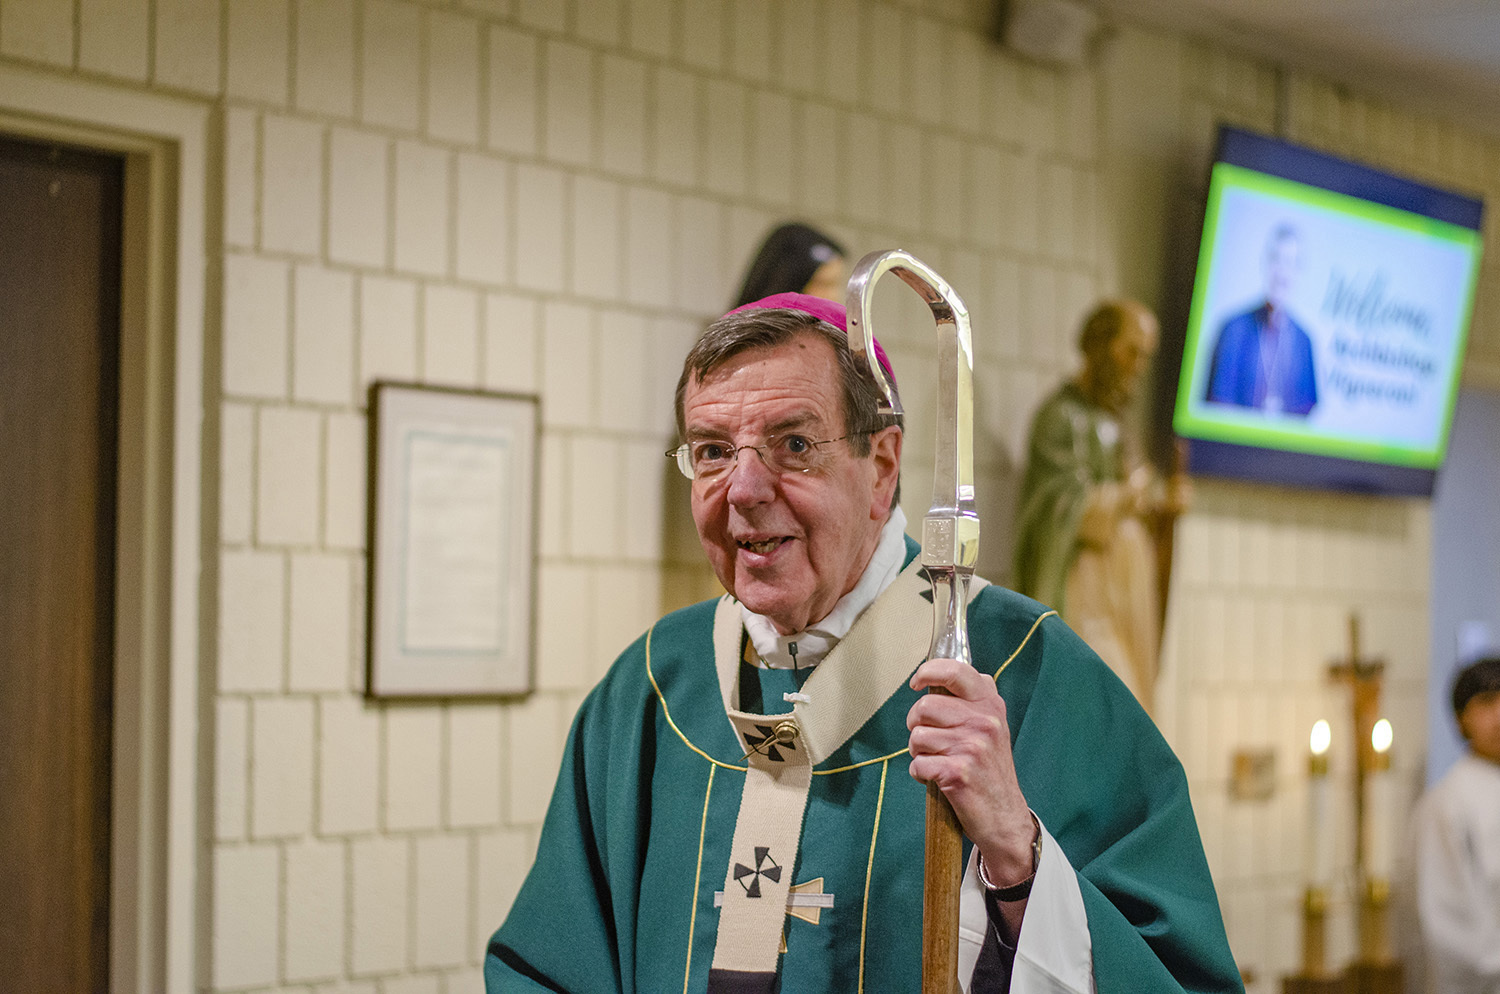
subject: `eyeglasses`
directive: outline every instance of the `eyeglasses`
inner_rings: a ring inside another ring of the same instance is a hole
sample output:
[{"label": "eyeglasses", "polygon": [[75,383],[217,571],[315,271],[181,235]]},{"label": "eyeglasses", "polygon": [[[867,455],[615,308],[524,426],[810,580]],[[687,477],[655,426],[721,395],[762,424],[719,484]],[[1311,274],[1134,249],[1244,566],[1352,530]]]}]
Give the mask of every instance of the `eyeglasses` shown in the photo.
[{"label": "eyeglasses", "polygon": [[809,472],[826,464],[830,455],[821,448],[826,445],[873,432],[861,431],[830,439],[812,440],[803,435],[791,433],[770,436],[760,445],[734,445],[724,440],[701,440],[684,444],[665,453],[666,457],[675,459],[679,469],[689,480],[712,480],[727,475],[736,464],[741,450],[753,449],[768,468],[777,473]]}]

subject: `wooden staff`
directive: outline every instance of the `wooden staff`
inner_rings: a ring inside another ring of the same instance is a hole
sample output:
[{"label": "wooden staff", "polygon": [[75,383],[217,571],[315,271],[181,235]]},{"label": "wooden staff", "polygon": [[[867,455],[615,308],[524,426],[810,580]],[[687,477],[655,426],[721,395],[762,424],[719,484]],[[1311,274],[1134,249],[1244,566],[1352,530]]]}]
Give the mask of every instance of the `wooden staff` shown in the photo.
[{"label": "wooden staff", "polygon": [[1176,437],[1173,442],[1169,472],[1165,482],[1168,498],[1165,507],[1155,515],[1155,535],[1158,627],[1156,653],[1160,654],[1165,638],[1168,601],[1174,556],[1176,522],[1186,508],[1171,499],[1174,491],[1181,492],[1187,464],[1187,440]]},{"label": "wooden staff", "polygon": [[[972,664],[966,625],[968,586],[977,562],[980,523],[976,508],[972,451],[973,419],[972,348],[968,312],[960,296],[931,268],[901,249],[867,254],[855,267],[848,286],[847,327],[851,350],[865,361],[882,393],[881,413],[901,414],[900,401],[874,357],[874,334],[869,318],[874,283],[886,272],[892,272],[922,296],[936,320],[939,342],[939,381],[933,501],[923,523],[922,562],[932,582],[934,615],[933,637],[927,658],[949,658]],[[962,878],[962,833],[956,814],[939,788],[929,783],[927,795],[923,922],[922,994],[955,994],[959,989],[957,973],[959,898]]]}]

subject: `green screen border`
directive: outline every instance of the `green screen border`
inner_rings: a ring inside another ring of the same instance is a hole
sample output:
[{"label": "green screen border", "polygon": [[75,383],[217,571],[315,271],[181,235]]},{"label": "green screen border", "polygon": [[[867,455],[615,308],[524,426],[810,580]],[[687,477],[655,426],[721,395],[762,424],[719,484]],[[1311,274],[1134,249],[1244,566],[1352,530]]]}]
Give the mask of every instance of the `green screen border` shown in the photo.
[{"label": "green screen border", "polygon": [[[1482,254],[1482,237],[1478,231],[1378,203],[1222,162],[1212,170],[1173,419],[1174,431],[1182,437],[1435,470],[1445,454],[1470,329]],[[1451,365],[1445,405],[1435,445],[1418,447],[1318,435],[1266,426],[1256,414],[1241,414],[1231,407],[1213,417],[1191,410],[1192,380],[1203,338],[1202,331],[1209,267],[1218,233],[1220,207],[1227,192],[1233,189],[1245,190],[1455,244],[1468,252],[1469,265],[1460,312],[1463,316],[1453,345],[1455,360]]]}]

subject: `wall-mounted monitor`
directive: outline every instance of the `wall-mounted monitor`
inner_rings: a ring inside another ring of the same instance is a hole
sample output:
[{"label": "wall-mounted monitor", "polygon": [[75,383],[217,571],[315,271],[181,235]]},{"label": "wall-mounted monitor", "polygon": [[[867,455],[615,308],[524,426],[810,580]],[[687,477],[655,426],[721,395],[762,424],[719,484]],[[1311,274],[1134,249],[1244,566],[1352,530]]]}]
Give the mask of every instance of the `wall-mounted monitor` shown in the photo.
[{"label": "wall-mounted monitor", "polygon": [[1173,418],[1174,432],[1189,440],[1189,468],[1195,472],[1309,487],[1429,496],[1446,447],[1480,267],[1483,202],[1290,143],[1226,127],[1221,129],[1211,175]]}]

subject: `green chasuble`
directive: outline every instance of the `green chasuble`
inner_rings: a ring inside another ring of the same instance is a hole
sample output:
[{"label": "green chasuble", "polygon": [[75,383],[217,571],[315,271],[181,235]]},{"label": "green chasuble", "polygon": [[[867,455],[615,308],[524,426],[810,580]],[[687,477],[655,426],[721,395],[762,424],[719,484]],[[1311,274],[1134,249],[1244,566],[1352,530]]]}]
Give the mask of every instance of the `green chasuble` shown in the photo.
[{"label": "green chasuble", "polygon": [[1065,383],[1043,403],[1033,420],[1018,513],[1015,561],[1016,589],[1066,614],[1065,585],[1078,548],[1078,532],[1089,494],[1100,483],[1122,480],[1124,473],[1119,440],[1120,426],[1113,416],[1088,400],[1074,382]]},{"label": "green chasuble", "polygon": [[[745,750],[728,721],[714,660],[715,601],[668,614],[624,652],[582,705],[572,728],[534,866],[488,949],[485,974],[488,992],[706,992],[735,827],[746,778]],[[1033,601],[988,585],[973,597],[968,618],[975,665],[995,677],[1007,707],[1019,780],[1028,800],[1079,876],[1099,992],[1241,991],[1178,761],[1127,689],[1056,616]],[[732,879],[744,887],[788,873],[793,892],[778,969],[782,992],[917,992],[920,984],[925,789],[908,775],[906,715],[917,696],[903,683],[853,736],[814,766],[795,862],[783,867],[772,852]],[[741,679],[739,707],[780,713],[787,674],[761,671],[753,687]],[[923,661],[920,648],[900,663],[907,675]],[[814,674],[809,693],[838,693]]]}]

